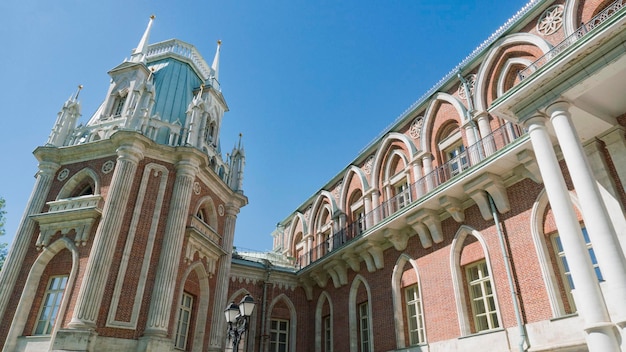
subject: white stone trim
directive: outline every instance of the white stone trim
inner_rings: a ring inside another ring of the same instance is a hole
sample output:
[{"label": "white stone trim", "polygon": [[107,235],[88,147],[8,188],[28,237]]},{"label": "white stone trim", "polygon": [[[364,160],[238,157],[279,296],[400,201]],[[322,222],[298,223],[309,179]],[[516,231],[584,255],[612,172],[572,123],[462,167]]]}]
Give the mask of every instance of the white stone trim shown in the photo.
[{"label": "white stone trim", "polygon": [[331,347],[334,333],[333,318],[334,315],[332,302],[331,297],[326,291],[323,291],[318,298],[315,313],[315,352],[322,352],[322,346],[323,342],[322,335],[324,334],[323,327],[322,314],[324,303],[328,301],[330,313],[331,333]]},{"label": "white stone trim", "polygon": [[[145,166],[137,199],[127,238],[114,289],[107,319],[106,326],[125,329],[136,329],[137,325],[149,269],[157,231],[160,220],[162,205],[163,207],[165,189],[167,185],[169,171],[164,166],[157,164],[151,163]],[[137,225],[144,214],[142,209],[150,177],[158,177],[161,176],[156,203],[151,222],[139,280],[133,299],[133,306],[130,321],[118,321],[115,317],[120,299],[129,297],[122,297],[122,289],[136,233]]]},{"label": "white stone trim", "polygon": [[372,308],[371,289],[365,278],[358,273],[353,280],[350,288],[349,295],[349,328],[350,352],[359,352],[357,311],[356,300],[358,289],[361,283],[363,284],[367,293],[369,324],[370,351],[362,351],[365,352],[370,352],[374,350],[373,327],[372,323],[373,319],[372,314]]},{"label": "white stone trim", "polygon": [[54,337],[61,326],[74,286],[75,287],[79,264],[79,256],[77,248],[71,240],[66,237],[62,237],[44,249],[32,266],[29,273],[25,284],[8,333],[5,341],[5,345],[2,351],[13,351],[17,343],[17,339],[22,333],[30,312],[43,272],[50,261],[60,252],[64,249],[70,250],[72,258],[72,268],[69,275],[66,287],[58,313],[56,322],[50,335],[50,347],[53,345]]}]

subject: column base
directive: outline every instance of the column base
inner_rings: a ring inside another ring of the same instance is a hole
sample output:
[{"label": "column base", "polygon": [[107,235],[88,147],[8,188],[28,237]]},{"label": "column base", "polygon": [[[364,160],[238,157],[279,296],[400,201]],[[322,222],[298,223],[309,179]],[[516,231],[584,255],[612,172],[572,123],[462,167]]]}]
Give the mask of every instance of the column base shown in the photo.
[{"label": "column base", "polygon": [[95,331],[87,329],[59,329],[56,334],[52,346],[51,351],[56,352],[66,352],[64,351],[81,352],[94,351],[95,342],[98,334]]},{"label": "column base", "polygon": [[142,336],[139,340],[137,351],[141,352],[160,351],[168,351],[173,350],[173,342],[170,338],[159,336],[151,335],[149,336]]}]

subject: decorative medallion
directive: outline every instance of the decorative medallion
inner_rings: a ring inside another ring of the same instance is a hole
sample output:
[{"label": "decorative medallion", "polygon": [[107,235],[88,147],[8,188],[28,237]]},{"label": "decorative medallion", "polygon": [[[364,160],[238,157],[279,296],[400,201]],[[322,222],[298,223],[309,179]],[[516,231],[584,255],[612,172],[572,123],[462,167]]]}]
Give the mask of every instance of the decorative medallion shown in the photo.
[{"label": "decorative medallion", "polygon": [[201,186],[200,186],[199,182],[194,182],[193,186],[193,190],[196,195],[199,195],[201,190]]},{"label": "decorative medallion", "polygon": [[551,35],[561,28],[563,24],[564,5],[554,5],[545,10],[543,14],[540,17],[537,23],[536,28],[539,33],[545,36]]},{"label": "decorative medallion", "polygon": [[343,180],[341,180],[337,185],[334,190],[333,193],[334,196],[337,200],[340,196],[341,191],[343,184]]},{"label": "decorative medallion", "polygon": [[413,139],[417,139],[420,137],[422,126],[423,128],[423,117],[419,116],[412,122],[409,130],[409,134]]},{"label": "decorative medallion", "polygon": [[365,173],[366,174],[371,174],[374,158],[374,157],[372,154],[366,161],[364,167],[363,165],[363,170]]},{"label": "decorative medallion", "polygon": [[64,181],[69,175],[69,170],[66,168],[65,168],[58,174],[57,179],[60,181]]},{"label": "decorative medallion", "polygon": [[104,163],[103,164],[101,170],[104,174],[107,174],[113,171],[115,163],[111,160],[109,160]]},{"label": "decorative medallion", "polygon": [[[476,79],[476,74],[471,74],[465,78],[468,88],[471,97],[472,96],[473,96]],[[458,88],[457,93],[459,97],[467,101],[467,96],[464,84],[460,84]]]},{"label": "decorative medallion", "polygon": [[221,216],[225,215],[224,214],[224,208],[223,204],[220,204],[218,207],[218,214]]}]

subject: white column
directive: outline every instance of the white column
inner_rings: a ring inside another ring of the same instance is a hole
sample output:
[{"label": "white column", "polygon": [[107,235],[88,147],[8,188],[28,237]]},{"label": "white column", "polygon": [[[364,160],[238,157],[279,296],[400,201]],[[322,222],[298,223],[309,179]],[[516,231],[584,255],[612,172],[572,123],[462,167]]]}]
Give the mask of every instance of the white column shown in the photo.
[{"label": "white column", "polygon": [[379,191],[375,188],[374,187],[371,193],[372,202],[373,218],[373,222],[372,227],[376,224],[381,220],[381,216],[380,199]]},{"label": "white column", "polygon": [[432,154],[430,153],[425,153],[422,157],[423,172],[426,178],[426,192],[427,192],[431,191],[434,187],[434,175],[431,175],[432,170],[433,172],[432,165]]},{"label": "white column", "polygon": [[371,189],[363,196],[365,219],[365,229],[370,229],[373,224],[373,220],[371,212],[372,210]]},{"label": "white column", "polygon": [[[213,309],[211,320],[211,326],[209,347],[209,351],[223,351],[223,345],[225,342],[226,323],[224,313],[227,304],[230,273],[232,258],[232,253],[236,220],[239,208],[231,204],[227,204],[225,211],[226,215],[223,236],[223,242],[222,247],[227,253],[221,257],[218,267],[217,279],[216,283]],[[259,302],[259,297],[254,298]]]},{"label": "white column", "polygon": [[199,163],[194,159],[179,161],[176,166],[176,177],[172,193],[164,236],[155,278],[154,289],[152,293],[148,318],[144,335],[163,337],[167,336],[170,319],[170,314],[172,310],[179,269],[181,262],[180,258],[185,234],[185,227],[189,217],[190,200],[193,190],[193,186]]},{"label": "white column", "polygon": [[124,216],[127,212],[127,204],[138,163],[143,157],[143,145],[137,144],[121,145],[117,151],[118,156],[115,169],[103,209],[101,222],[96,231],[78,296],[69,327],[75,329],[91,329],[95,326],[108,277]]},{"label": "white column", "polygon": [[423,196],[425,192],[424,189],[424,183],[423,185],[424,180],[421,180],[423,175],[422,172],[422,168],[420,162],[421,160],[417,159],[412,162],[412,167],[414,179],[414,186],[415,190],[416,200]]},{"label": "white column", "polygon": [[596,180],[590,168],[580,140],[571,120],[571,116],[568,110],[570,104],[566,102],[558,102],[549,106],[547,110],[549,114],[573,183],[580,202],[583,218],[601,270],[606,282],[607,289],[606,296],[607,304],[616,324],[622,324],[622,329],[626,329],[626,276],[626,261],[605,204],[598,188]]},{"label": "white column", "polygon": [[481,137],[482,144],[484,148],[485,157],[491,155],[496,151],[495,142],[493,137],[491,128],[489,120],[489,116],[487,112],[482,112],[477,118],[478,125]]},{"label": "white column", "polygon": [[467,140],[469,157],[472,165],[478,163],[482,158],[482,145],[478,144],[477,143],[479,139],[478,136],[478,132],[473,121],[469,121],[464,125],[465,131],[465,136]]},{"label": "white column", "polygon": [[576,288],[576,303],[579,313],[584,320],[584,328],[587,334],[586,339],[590,352],[619,351],[617,339],[606,307],[600,289],[596,275],[593,269],[577,218],[567,189],[549,136],[545,124],[545,118],[540,115],[525,121],[545,188],[559,233],[563,248],[569,264],[572,279]]},{"label": "white column", "polygon": [[36,222],[30,218],[30,215],[39,213],[43,208],[51,186],[55,172],[57,171],[60,165],[56,163],[48,161],[43,161],[39,163],[39,169],[34,187],[21,220],[13,243],[0,273],[0,317],[2,317],[2,321],[11,322],[14,312],[9,312],[10,316],[3,316],[12,294],[19,273],[23,262],[34,235]]}]

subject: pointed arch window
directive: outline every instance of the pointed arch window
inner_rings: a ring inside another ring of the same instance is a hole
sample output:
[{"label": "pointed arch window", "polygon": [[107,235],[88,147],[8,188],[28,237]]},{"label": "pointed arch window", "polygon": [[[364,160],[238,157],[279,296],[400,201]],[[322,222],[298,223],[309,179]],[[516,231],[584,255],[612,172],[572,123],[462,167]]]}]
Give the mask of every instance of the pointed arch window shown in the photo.
[{"label": "pointed arch window", "polygon": [[404,288],[406,307],[406,315],[409,337],[409,342],[411,346],[421,344],[426,342],[425,336],[424,319],[422,308],[422,305],[419,288],[417,284]]},{"label": "pointed arch window", "polygon": [[39,317],[33,333],[35,335],[50,335],[53,329],[61,306],[62,299],[68,280],[69,275],[65,275],[61,276],[54,276],[50,278],[44,296],[38,316]]},{"label": "pointed arch window", "polygon": [[370,334],[370,326],[369,307],[368,300],[358,305],[359,321],[359,332],[360,352],[370,352],[370,342],[369,338]]},{"label": "pointed arch window", "polygon": [[478,262],[467,265],[465,270],[471,308],[474,324],[474,331],[478,332],[495,329],[500,327],[491,278],[486,261],[483,260]]},{"label": "pointed arch window", "polygon": [[112,106],[111,115],[114,117],[118,117],[122,115],[124,106],[127,98],[127,94],[126,93],[122,93],[122,94],[116,96],[113,102]]},{"label": "pointed arch window", "polygon": [[[576,311],[576,307],[572,292],[575,288],[571,275],[568,263],[562,246],[560,237],[558,233],[554,233],[550,236],[557,261],[557,265],[563,284],[566,297],[569,304],[569,309],[567,309],[567,313],[573,313]],[[599,282],[603,282],[604,280],[602,273],[598,264],[596,256],[591,242],[589,236],[585,227],[581,228],[586,245],[594,271]]]},{"label": "pointed arch window", "polygon": [[289,339],[289,321],[281,319],[272,319],[270,325],[270,352],[287,352],[289,344],[288,337]]},{"label": "pointed arch window", "polygon": [[189,327],[191,322],[191,318],[194,299],[192,295],[184,291],[178,311],[178,317],[176,327],[175,341],[174,345],[176,349],[186,350],[188,342]]},{"label": "pointed arch window", "polygon": [[331,317],[332,316],[328,315],[324,317],[323,318],[323,345],[324,347],[323,351],[326,352],[332,352],[332,330]]}]

